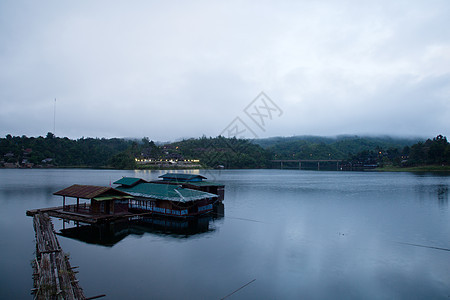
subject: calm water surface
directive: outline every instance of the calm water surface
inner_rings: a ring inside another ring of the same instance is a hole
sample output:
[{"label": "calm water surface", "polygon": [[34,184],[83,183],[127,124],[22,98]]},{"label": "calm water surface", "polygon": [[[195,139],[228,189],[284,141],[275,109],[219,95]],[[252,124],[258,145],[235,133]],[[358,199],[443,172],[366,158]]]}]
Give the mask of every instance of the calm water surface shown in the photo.
[{"label": "calm water surface", "polygon": [[[200,170],[200,174],[225,184],[224,217],[203,219],[193,224],[179,223],[163,225],[159,219],[129,224],[116,224],[107,228],[84,227],[70,232],[70,237],[58,237],[64,251],[70,253],[71,265],[80,267],[78,277],[87,297],[107,293],[107,299],[219,299],[252,282],[226,299],[288,299],[361,298],[450,299],[450,214],[448,205],[450,176],[443,174],[328,172],[288,170],[241,170],[207,171]],[[32,269],[30,263],[34,256],[34,233],[31,218],[24,215],[27,209],[61,205],[61,199],[51,193],[75,183],[82,184],[107,185],[125,175],[153,179],[166,172],[152,171],[58,170],[4,170],[0,171],[0,252],[0,299],[30,298]],[[60,230],[64,224],[61,220],[53,219],[56,229]]]}]

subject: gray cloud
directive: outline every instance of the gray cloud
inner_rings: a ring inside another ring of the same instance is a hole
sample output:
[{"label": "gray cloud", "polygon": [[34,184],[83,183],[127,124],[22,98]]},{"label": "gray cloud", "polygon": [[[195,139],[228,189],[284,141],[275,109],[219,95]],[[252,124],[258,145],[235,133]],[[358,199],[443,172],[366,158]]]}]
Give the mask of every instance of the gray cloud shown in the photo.
[{"label": "gray cloud", "polygon": [[44,135],[53,129],[53,105],[56,97],[56,132],[58,136],[138,137],[147,136],[156,140],[168,140],[183,137],[219,134],[236,116],[242,116],[244,107],[263,89],[283,110],[285,114],[269,123],[265,132],[256,132],[260,136],[304,134],[381,134],[434,136],[440,133],[449,135],[450,106],[450,23],[448,19],[450,4],[446,1],[371,2],[367,1],[322,2],[296,1],[228,2],[208,1],[157,3],[141,2],[79,1],[67,4],[50,1],[2,1],[0,10],[0,135]]}]

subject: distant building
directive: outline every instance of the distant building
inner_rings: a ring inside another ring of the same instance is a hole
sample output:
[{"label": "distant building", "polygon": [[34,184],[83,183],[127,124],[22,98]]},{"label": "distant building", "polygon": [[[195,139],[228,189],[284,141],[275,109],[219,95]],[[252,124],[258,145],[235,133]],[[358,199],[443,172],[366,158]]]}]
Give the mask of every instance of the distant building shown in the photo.
[{"label": "distant building", "polygon": [[7,168],[17,168],[19,167],[18,163],[10,163],[6,162],[5,164],[4,162],[4,167]]}]

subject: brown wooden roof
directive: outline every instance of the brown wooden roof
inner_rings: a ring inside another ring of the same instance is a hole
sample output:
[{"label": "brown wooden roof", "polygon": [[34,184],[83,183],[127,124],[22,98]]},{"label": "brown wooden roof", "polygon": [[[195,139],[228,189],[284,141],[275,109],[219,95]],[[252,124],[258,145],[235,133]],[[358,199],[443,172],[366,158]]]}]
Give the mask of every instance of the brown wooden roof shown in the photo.
[{"label": "brown wooden roof", "polygon": [[103,195],[119,195],[128,196],[129,194],[115,189],[111,187],[107,187],[87,185],[73,185],[71,186],[56,192],[53,194],[56,195],[78,198],[89,199]]}]

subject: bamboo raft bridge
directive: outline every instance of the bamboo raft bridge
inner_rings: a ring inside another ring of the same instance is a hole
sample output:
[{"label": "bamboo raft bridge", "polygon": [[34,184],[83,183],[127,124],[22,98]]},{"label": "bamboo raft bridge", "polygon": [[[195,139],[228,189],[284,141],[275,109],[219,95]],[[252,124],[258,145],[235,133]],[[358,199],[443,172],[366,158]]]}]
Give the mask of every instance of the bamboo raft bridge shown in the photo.
[{"label": "bamboo raft bridge", "polygon": [[36,236],[36,257],[33,263],[34,275],[33,273],[34,288],[31,292],[35,295],[34,299],[87,299],[75,276],[75,267],[71,267],[69,260],[68,255],[63,252],[55,235],[53,225],[48,215],[40,213],[33,216],[33,224]]}]

